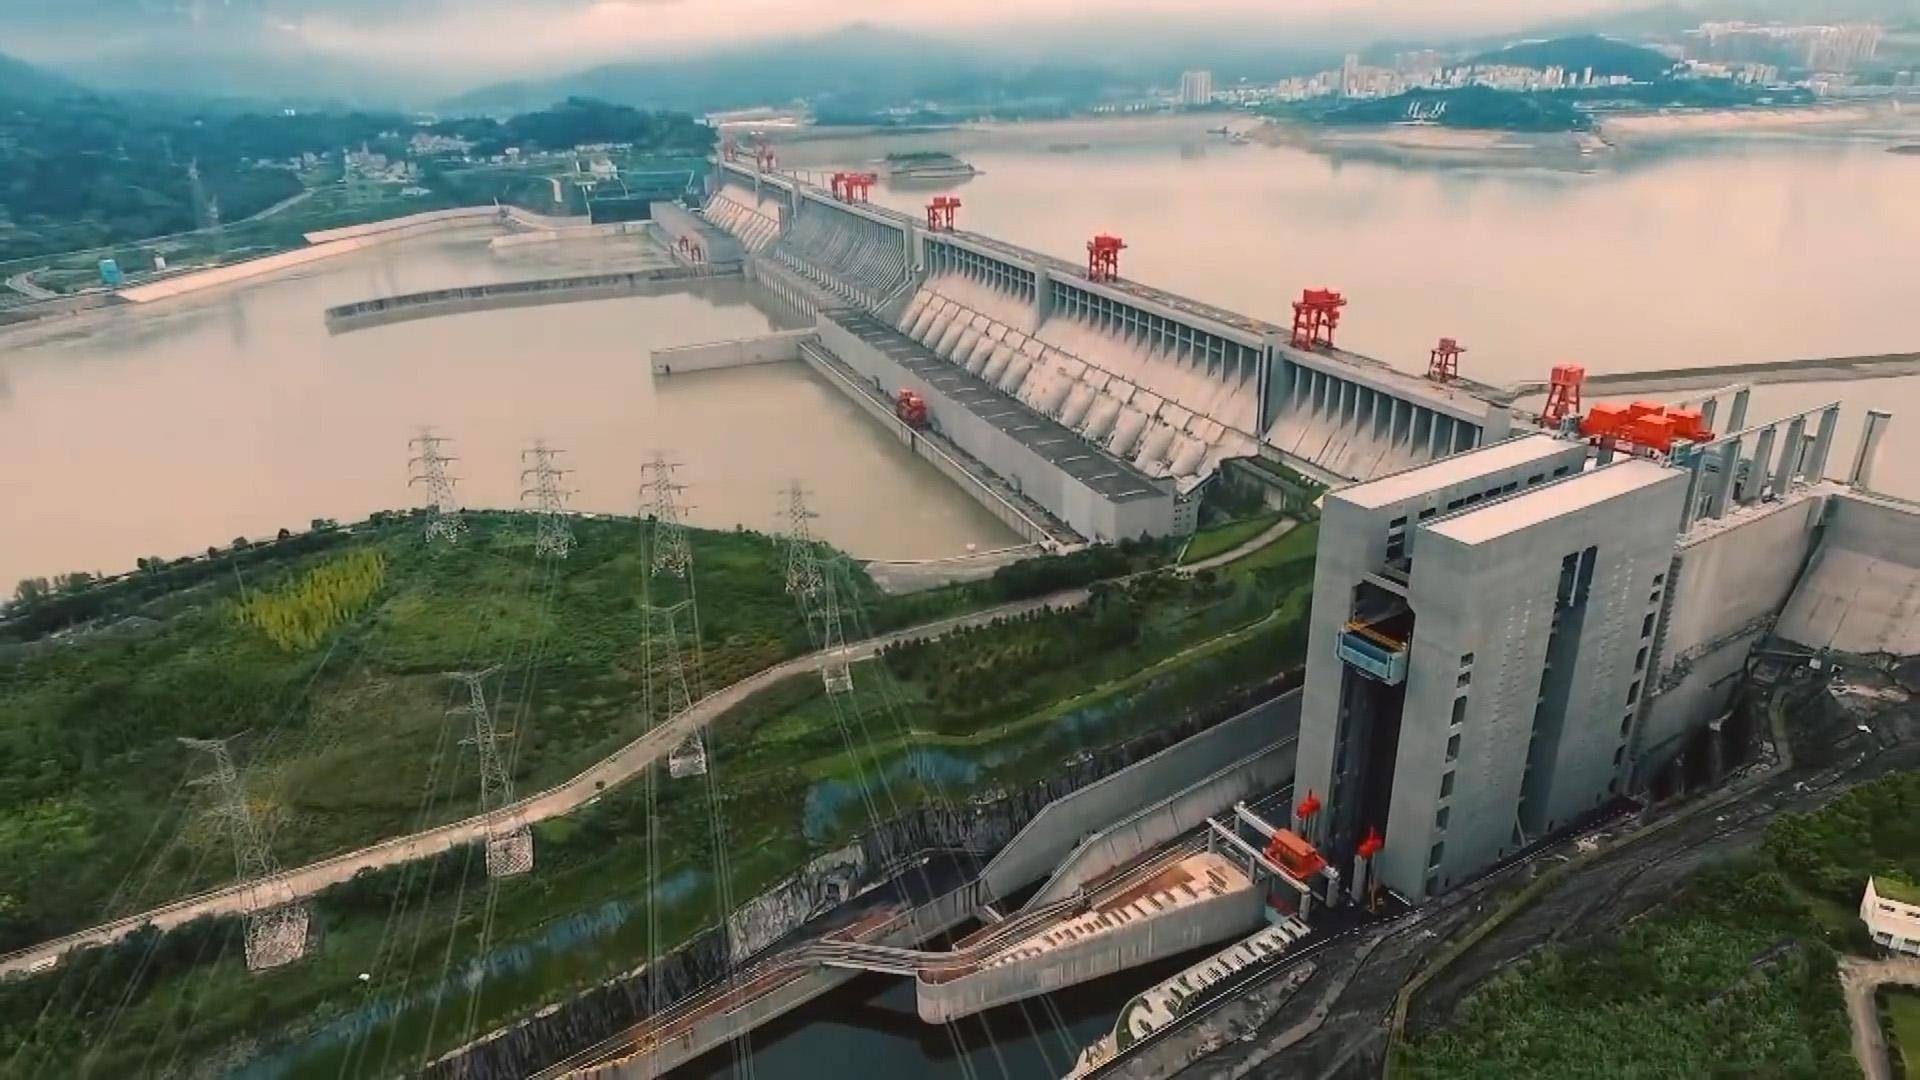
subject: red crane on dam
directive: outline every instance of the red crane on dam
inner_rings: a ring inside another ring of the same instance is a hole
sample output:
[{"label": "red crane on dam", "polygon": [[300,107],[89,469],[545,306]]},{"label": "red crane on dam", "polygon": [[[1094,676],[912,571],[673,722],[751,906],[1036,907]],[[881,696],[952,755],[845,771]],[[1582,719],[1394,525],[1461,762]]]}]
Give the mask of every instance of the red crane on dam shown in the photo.
[{"label": "red crane on dam", "polygon": [[961,205],[961,201],[957,196],[941,195],[933,198],[926,208],[927,230],[934,232],[944,231],[949,232],[954,231],[957,212]]},{"label": "red crane on dam", "polygon": [[1568,416],[1577,416],[1581,411],[1581,392],[1586,373],[1582,366],[1573,364],[1558,364],[1551,369],[1548,396],[1541,412],[1536,419],[1541,426],[1557,430]]},{"label": "red crane on dam", "polygon": [[1127,247],[1121,237],[1103,233],[1095,235],[1087,244],[1088,261],[1087,266],[1088,280],[1097,282],[1115,280],[1119,277],[1118,268],[1119,252]]},{"label": "red crane on dam", "polygon": [[1325,288],[1315,289],[1303,289],[1301,299],[1293,303],[1294,319],[1291,343],[1294,348],[1309,350],[1321,346],[1332,348],[1341,310],[1347,303],[1346,298],[1337,291]]},{"label": "red crane on dam", "polygon": [[1450,337],[1441,337],[1430,355],[1430,362],[1427,376],[1430,380],[1444,384],[1458,378],[1458,357],[1467,350]]},{"label": "red crane on dam", "polygon": [[873,173],[835,172],[830,179],[830,189],[837,200],[848,203],[869,201],[870,191],[879,178]]}]

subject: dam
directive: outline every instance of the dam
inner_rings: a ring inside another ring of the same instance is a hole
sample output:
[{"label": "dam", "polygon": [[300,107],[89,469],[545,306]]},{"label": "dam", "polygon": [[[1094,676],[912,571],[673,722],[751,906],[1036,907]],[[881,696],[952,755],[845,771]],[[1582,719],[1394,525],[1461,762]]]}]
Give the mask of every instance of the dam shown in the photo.
[{"label": "dam", "polygon": [[748,275],[809,316],[833,322],[832,309],[854,309],[890,326],[925,351],[1016,401],[1035,418],[1069,431],[1093,451],[1121,460],[1180,500],[1191,498],[1229,458],[1262,456],[1326,483],[1365,479],[1500,440],[1512,426],[1502,391],[1467,380],[1430,381],[1288,329],[978,234],[928,223],[898,212],[846,199],[795,178],[727,160],[710,176],[706,219],[737,237],[746,253]]}]

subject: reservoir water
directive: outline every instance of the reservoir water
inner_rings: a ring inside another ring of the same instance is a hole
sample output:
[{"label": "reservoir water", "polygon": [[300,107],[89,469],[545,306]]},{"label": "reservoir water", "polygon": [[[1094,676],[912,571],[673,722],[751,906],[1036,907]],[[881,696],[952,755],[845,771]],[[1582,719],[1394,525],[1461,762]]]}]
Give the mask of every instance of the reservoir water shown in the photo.
[{"label": "reservoir water", "polygon": [[[1462,372],[1494,384],[1543,379],[1555,363],[1576,362],[1595,372],[1920,350],[1920,157],[1885,152],[1920,133],[1920,118],[1866,134],[1804,133],[1635,144],[1593,156],[1455,151],[1333,155],[1291,145],[1233,144],[1205,131],[1218,117],[1192,119],[1004,125],[917,136],[795,142],[780,149],[785,167],[871,167],[887,153],[926,149],[952,151],[981,170],[968,181],[881,183],[873,199],[916,216],[936,192],[961,196],[960,225],[1079,263],[1096,231],[1124,237],[1123,275],[1276,323],[1290,323],[1290,303],[1305,286],[1337,287],[1349,298],[1338,333],[1341,345],[1421,373],[1437,337],[1455,337],[1468,347]],[[1920,498],[1920,379],[1756,388],[1751,419],[1840,399],[1848,403],[1833,471],[1846,468],[1863,408],[1890,408],[1896,419],[1885,441],[1877,487]]]},{"label": "reservoir water", "polygon": [[174,557],[326,517],[353,521],[371,511],[418,504],[421,489],[408,490],[408,439],[423,422],[453,438],[459,499],[471,506],[514,506],[521,490],[519,453],[533,435],[562,447],[577,510],[633,513],[642,464],[657,448],[681,463],[695,524],[772,529],[782,487],[797,477],[812,491],[821,535],[861,557],[934,558],[1016,542],[1003,525],[865,417],[838,391],[798,363],[653,379],[650,349],[766,332],[770,318],[747,303],[740,283],[711,283],[698,294],[624,298],[468,313],[329,335],[321,315],[327,306],[399,292],[633,267],[648,255],[635,241],[531,245],[491,253],[481,233],[374,249],[256,283],[0,333],[0,594],[22,577],[78,570],[120,573],[144,555]]}]

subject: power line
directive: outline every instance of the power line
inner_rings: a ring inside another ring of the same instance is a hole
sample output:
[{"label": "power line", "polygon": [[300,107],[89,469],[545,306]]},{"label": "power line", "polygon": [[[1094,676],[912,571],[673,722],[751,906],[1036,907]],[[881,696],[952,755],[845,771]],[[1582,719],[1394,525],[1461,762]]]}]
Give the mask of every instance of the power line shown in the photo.
[{"label": "power line", "polygon": [[465,715],[471,720],[472,734],[462,742],[474,745],[478,751],[480,787],[480,812],[487,817],[485,848],[486,867],[490,877],[495,878],[530,872],[534,862],[533,839],[530,826],[499,819],[499,812],[514,802],[512,777],[499,748],[500,739],[511,736],[499,732],[484,693],[484,681],[500,670],[496,665],[477,672],[449,672],[448,677],[465,685],[468,692],[468,703],[449,709],[450,715]]},{"label": "power line", "polygon": [[810,637],[824,654],[822,676],[828,695],[849,693],[854,689],[836,592],[821,561],[809,522],[818,515],[809,508],[805,488],[796,480],[786,489],[788,560],[786,590],[794,596],[808,625]]},{"label": "power line", "polygon": [[535,557],[565,559],[574,547],[574,539],[566,517],[566,502],[573,492],[561,486],[562,478],[570,471],[557,467],[556,457],[561,451],[547,446],[544,441],[536,439],[530,448],[521,453],[523,465],[530,457],[535,464],[522,470],[522,484],[532,477],[532,487],[523,488],[521,499],[533,498],[538,516],[535,546]]},{"label": "power line", "polygon": [[440,445],[451,440],[435,436],[431,428],[421,427],[419,435],[409,440],[409,450],[418,449],[409,461],[410,476],[409,485],[424,484],[428,490],[430,517],[424,533],[428,542],[440,540],[452,545],[465,529],[454,494],[456,479],[448,474],[446,466],[458,459],[442,455]]},{"label": "power line", "polygon": [[[692,551],[681,517],[680,493],[686,489],[674,479],[678,466],[658,454],[642,466],[642,494],[652,531],[648,588],[643,598],[643,660],[646,671],[645,692],[646,724],[665,723],[691,709],[694,694],[687,670],[683,640],[698,648],[697,617],[691,593]],[[704,775],[708,772],[706,748],[697,727],[668,754],[668,772],[673,779]],[[685,593],[685,599],[665,604],[655,604],[654,582]]]},{"label": "power line", "polygon": [[221,801],[214,813],[226,821],[234,847],[238,879],[246,885],[244,942],[247,965],[252,972],[284,965],[300,958],[304,953],[310,913],[306,905],[295,902],[284,886],[277,889],[266,882],[278,869],[245,796],[246,792],[225,740],[182,738],[178,739],[184,746],[210,754],[213,759],[213,772],[193,783],[219,787]]}]

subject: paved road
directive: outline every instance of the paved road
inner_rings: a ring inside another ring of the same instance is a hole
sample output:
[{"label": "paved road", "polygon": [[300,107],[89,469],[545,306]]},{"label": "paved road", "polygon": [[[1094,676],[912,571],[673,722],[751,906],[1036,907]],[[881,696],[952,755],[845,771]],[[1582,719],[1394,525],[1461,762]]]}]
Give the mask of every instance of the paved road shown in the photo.
[{"label": "paved road", "polygon": [[1875,999],[1876,991],[1883,985],[1902,985],[1920,987],[1920,958],[1905,957],[1869,960],[1856,957],[1843,957],[1840,961],[1840,974],[1852,1030],[1853,1053],[1867,1080],[1896,1080],[1879,1020]]},{"label": "paved road", "polygon": [[1299,524],[1294,518],[1284,518],[1256,536],[1225,552],[1179,567],[1177,572],[1189,575],[1231,563],[1252,554],[1277,541],[1292,531]]},{"label": "paved road", "polygon": [[43,300],[56,298],[57,294],[33,283],[32,276],[35,271],[26,271],[8,277],[5,282],[7,288],[31,300]]},{"label": "paved road", "polygon": [[[638,775],[699,729],[712,723],[749,696],[791,676],[820,670],[829,660],[824,652],[814,652],[783,662],[715,692],[570,779],[489,815],[472,817],[294,868],[255,882],[234,884],[84,930],[0,957],[0,976],[45,970],[75,947],[111,943],[147,924],[166,930],[205,915],[240,913],[254,907],[289,902],[346,881],[363,869],[387,867],[430,857],[453,848],[484,840],[490,831],[506,831],[568,813]],[[847,645],[846,657],[850,662],[870,658],[889,645],[905,640],[934,637],[1045,607],[1065,608],[1086,602],[1088,591],[1073,589],[922,624]]]}]

